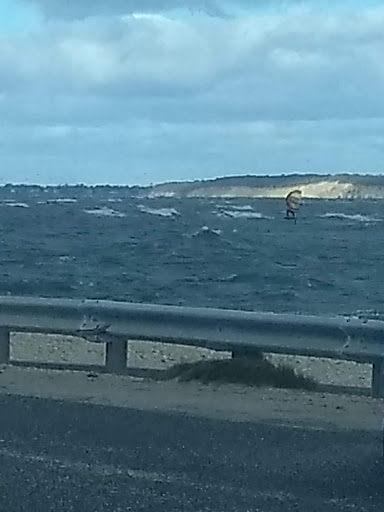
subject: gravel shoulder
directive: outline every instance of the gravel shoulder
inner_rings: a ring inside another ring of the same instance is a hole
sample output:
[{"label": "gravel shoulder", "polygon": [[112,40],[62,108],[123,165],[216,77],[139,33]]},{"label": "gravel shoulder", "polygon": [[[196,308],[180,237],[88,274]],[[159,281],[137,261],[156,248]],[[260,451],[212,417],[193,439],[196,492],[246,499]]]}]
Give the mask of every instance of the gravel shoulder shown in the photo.
[{"label": "gravel shoulder", "polygon": [[[69,364],[98,365],[104,365],[104,344],[92,343],[70,336],[22,333],[14,333],[11,337],[11,358],[21,361],[43,362]],[[291,366],[297,371],[306,376],[312,377],[319,383],[328,385],[364,388],[368,390],[371,384],[371,365],[332,359],[271,354],[267,357],[276,364],[283,363]],[[197,347],[134,340],[129,342],[127,363],[128,367],[161,370],[178,363],[191,362],[202,360],[230,358],[232,353],[215,351]]]},{"label": "gravel shoulder", "polygon": [[[0,394],[32,396],[146,410],[162,410],[168,412],[224,419],[243,422],[247,421],[285,424],[293,426],[320,429],[353,429],[375,431],[380,430],[384,409],[383,401],[365,396],[267,388],[256,388],[239,385],[202,385],[198,383],[158,382],[149,379],[102,374],[97,374],[91,371],[45,370],[8,365],[0,370]],[[104,346],[79,340],[75,338],[52,335],[19,334],[12,336],[11,353],[12,359],[42,362],[97,365],[103,363]],[[323,384],[369,388],[371,371],[370,365],[313,358],[278,356],[269,356],[276,362],[285,362],[304,374],[311,376]],[[165,369],[173,364],[217,357],[229,357],[229,354],[188,347],[145,342],[130,342],[129,347],[128,365],[137,368]]]},{"label": "gravel shoulder", "polygon": [[383,404],[381,400],[361,396],[306,392],[302,391],[270,388],[254,388],[238,385],[202,385],[197,383],[159,382],[127,376],[120,376],[78,371],[46,370],[6,366],[0,372],[0,394],[6,394],[39,397],[145,410],[156,410],[242,422],[246,421],[284,424],[298,427],[303,426],[318,429],[353,429],[373,431],[380,429],[383,412]]}]

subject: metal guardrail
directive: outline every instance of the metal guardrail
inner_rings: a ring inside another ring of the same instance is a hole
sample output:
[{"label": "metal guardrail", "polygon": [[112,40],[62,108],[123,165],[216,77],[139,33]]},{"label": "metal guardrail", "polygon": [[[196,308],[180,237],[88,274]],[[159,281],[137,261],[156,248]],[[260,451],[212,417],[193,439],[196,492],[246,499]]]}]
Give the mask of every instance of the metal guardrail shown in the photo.
[{"label": "metal guardrail", "polygon": [[10,332],[31,332],[75,335],[93,342],[106,343],[106,370],[117,374],[126,370],[127,339],[144,340],[191,345],[240,354],[255,352],[290,354],[368,362],[373,365],[372,380],[372,396],[384,396],[384,322],[350,317],[322,317],[302,315],[266,313],[205,308],[195,308],[92,300],[57,299],[0,296],[0,363],[8,363],[10,356]]}]

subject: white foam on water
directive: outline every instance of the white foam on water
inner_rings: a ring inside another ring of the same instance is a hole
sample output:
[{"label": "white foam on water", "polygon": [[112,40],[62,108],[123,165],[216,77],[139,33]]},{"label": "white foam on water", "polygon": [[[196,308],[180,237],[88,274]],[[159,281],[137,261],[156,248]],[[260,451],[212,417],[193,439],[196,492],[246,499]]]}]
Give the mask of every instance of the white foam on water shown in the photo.
[{"label": "white foam on water", "polygon": [[59,259],[60,263],[64,263],[68,261],[73,261],[77,259],[73,256],[65,255],[61,255],[63,256],[59,256]]},{"label": "white foam on water", "polygon": [[83,210],[87,213],[98,217],[110,217],[123,218],[127,216],[123,213],[106,207],[101,207],[103,208],[98,208],[90,210]]},{"label": "white foam on water", "polygon": [[218,281],[225,282],[230,282],[235,280],[238,276],[238,274],[234,273],[226,276],[224,276],[218,279]]},{"label": "white foam on water", "polygon": [[381,220],[379,218],[361,214],[347,214],[340,212],[330,212],[319,216],[322,218],[338,219],[343,220],[349,220],[357,222],[380,222]]},{"label": "white foam on water", "polygon": [[259,212],[249,211],[227,210],[222,211],[217,214],[220,217],[227,217],[234,218],[249,219],[268,220],[272,220],[273,218],[274,217],[267,216]]},{"label": "white foam on water", "polygon": [[220,236],[222,232],[220,229],[212,229],[205,225],[199,229],[199,230],[192,234],[192,237],[208,235]]},{"label": "white foam on water", "polygon": [[248,211],[252,212],[253,210],[252,206],[248,205],[234,205],[226,204],[224,205],[216,205],[218,209],[223,209],[228,210],[228,209],[236,211]]},{"label": "white foam on water", "polygon": [[64,204],[77,203],[77,199],[71,198],[59,198],[55,199],[50,199],[46,201],[48,204],[55,203],[60,204]]},{"label": "white foam on water", "polygon": [[162,217],[172,217],[179,216],[180,214],[176,209],[172,208],[160,208],[158,209],[145,207],[144,205],[138,205],[138,207],[137,207],[141,212],[153,215],[161,216]]},{"label": "white foam on water", "polygon": [[29,208],[30,206],[28,204],[19,202],[8,202],[7,200],[6,205],[8,206],[20,208]]},{"label": "white foam on water", "polygon": [[232,208],[231,209],[239,211],[253,211],[253,208],[249,205],[245,205],[241,206],[232,206]]},{"label": "white foam on water", "polygon": [[150,199],[159,198],[159,197],[166,198],[172,198],[175,196],[175,192],[169,191],[156,191],[158,192],[153,191],[155,192],[150,192],[147,197]]},{"label": "white foam on water", "polygon": [[352,318],[357,318],[363,320],[377,320],[384,321],[384,311],[378,311],[374,309],[367,309],[363,310],[358,310],[352,315],[349,316]]}]

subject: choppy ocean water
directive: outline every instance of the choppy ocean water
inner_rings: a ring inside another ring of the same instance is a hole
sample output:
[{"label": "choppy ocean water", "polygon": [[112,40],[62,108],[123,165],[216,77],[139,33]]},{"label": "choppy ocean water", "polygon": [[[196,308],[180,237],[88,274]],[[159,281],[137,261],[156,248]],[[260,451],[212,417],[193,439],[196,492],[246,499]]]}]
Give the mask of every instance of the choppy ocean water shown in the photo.
[{"label": "choppy ocean water", "polygon": [[107,189],[96,194],[66,195],[62,192],[2,194],[0,205],[1,223],[0,263],[1,267],[0,294],[54,297],[97,298],[151,303],[283,312],[296,312],[316,314],[352,314],[361,313],[376,316],[384,315],[384,201],[304,201],[297,223],[284,220],[284,202],[280,200],[250,199],[214,199],[130,198]]}]

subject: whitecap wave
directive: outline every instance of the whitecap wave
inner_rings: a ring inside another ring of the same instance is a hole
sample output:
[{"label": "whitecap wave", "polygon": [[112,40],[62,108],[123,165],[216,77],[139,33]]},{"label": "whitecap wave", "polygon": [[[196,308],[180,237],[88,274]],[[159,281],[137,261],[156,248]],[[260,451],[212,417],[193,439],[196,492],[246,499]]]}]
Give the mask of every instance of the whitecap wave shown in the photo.
[{"label": "whitecap wave", "polygon": [[205,225],[204,225],[197,231],[192,234],[192,237],[203,236],[212,236],[217,237],[221,235],[222,231],[219,229],[212,229]]},{"label": "whitecap wave", "polygon": [[64,255],[61,256],[59,256],[59,259],[60,263],[63,263],[77,259],[74,256]]},{"label": "whitecap wave", "polygon": [[378,311],[374,309],[368,309],[364,310],[359,310],[352,314],[353,315],[347,315],[350,317],[357,318],[361,320],[377,320],[384,321],[384,312],[382,311]]},{"label": "whitecap wave", "polygon": [[83,210],[87,213],[95,216],[102,217],[111,217],[122,218],[127,216],[123,213],[106,207],[101,207],[103,208],[98,208],[90,210]]},{"label": "whitecap wave", "polygon": [[223,282],[231,282],[237,279],[238,278],[238,274],[235,273],[219,278],[218,277],[218,281]]},{"label": "whitecap wave", "polygon": [[250,205],[234,205],[227,204],[223,205],[217,205],[218,210],[219,209],[223,209],[227,210],[228,209],[236,211],[248,211],[252,212],[253,210],[252,206]]},{"label": "whitecap wave", "polygon": [[159,198],[159,197],[164,198],[172,198],[176,195],[175,192],[171,191],[154,191],[152,192],[151,192],[146,196],[150,199]]},{"label": "whitecap wave", "polygon": [[223,211],[218,213],[217,215],[221,217],[239,218],[246,219],[271,220],[273,219],[273,217],[267,216],[259,212],[249,211],[229,210],[225,210]]},{"label": "whitecap wave", "polygon": [[153,215],[155,215],[163,217],[172,217],[179,216],[180,214],[176,209],[172,208],[160,208],[158,209],[145,207],[144,205],[138,205],[138,208],[141,212]]},{"label": "whitecap wave", "polygon": [[30,206],[28,204],[20,202],[8,202],[7,200],[6,205],[8,206],[20,208],[29,208]]},{"label": "whitecap wave", "polygon": [[77,203],[77,199],[71,198],[58,198],[54,199],[51,199],[47,200],[47,203],[49,204],[53,203],[52,204],[58,203],[57,204]]},{"label": "whitecap wave", "polygon": [[374,217],[362,214],[347,214],[340,212],[329,212],[319,216],[322,218],[338,219],[343,220],[348,220],[358,222],[365,222],[363,223],[372,222],[380,222],[381,219]]}]

